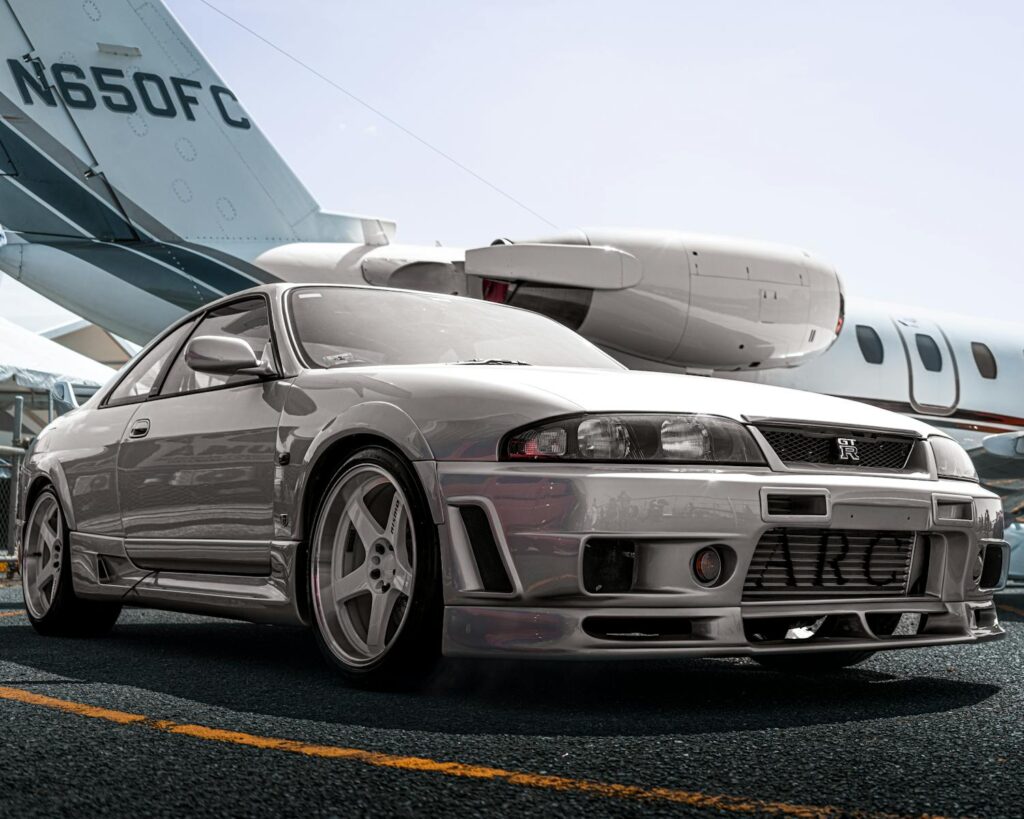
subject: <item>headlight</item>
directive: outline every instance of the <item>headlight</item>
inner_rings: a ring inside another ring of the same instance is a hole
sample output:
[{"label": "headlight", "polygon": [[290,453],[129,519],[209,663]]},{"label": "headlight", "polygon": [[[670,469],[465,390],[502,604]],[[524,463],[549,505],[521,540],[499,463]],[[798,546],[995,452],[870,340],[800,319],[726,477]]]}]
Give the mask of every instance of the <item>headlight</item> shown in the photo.
[{"label": "headlight", "polygon": [[761,465],[765,463],[762,453],[746,428],[736,421],[715,416],[697,415],[611,414],[579,416],[547,422],[513,433],[506,439],[502,456],[508,460],[551,460],[605,462],[651,462]]},{"label": "headlight", "polygon": [[936,462],[937,474],[941,478],[978,481],[978,475],[975,467],[968,453],[957,442],[945,437],[933,436],[928,439]]}]

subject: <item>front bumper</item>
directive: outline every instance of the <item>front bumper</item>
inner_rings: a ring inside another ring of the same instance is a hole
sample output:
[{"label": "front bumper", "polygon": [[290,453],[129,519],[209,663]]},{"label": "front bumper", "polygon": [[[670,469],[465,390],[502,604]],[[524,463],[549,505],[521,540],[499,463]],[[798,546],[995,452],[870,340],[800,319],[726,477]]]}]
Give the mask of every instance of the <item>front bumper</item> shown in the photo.
[{"label": "front bumper", "polygon": [[[1003,540],[1001,507],[997,497],[972,483],[880,476],[780,473],[769,470],[701,470],[683,467],[443,462],[437,465],[439,490],[445,508],[442,543],[446,610],[443,652],[450,656],[525,656],[604,657],[731,656],[840,650],[875,650],[991,640],[1003,635],[991,594],[1005,583],[1008,548]],[[838,598],[828,590],[757,600],[743,589],[757,544],[766,531],[782,526],[795,529],[908,532],[926,540],[929,558],[915,585],[891,595]],[[618,538],[637,544],[634,583],[627,591],[600,593],[584,587],[583,552],[595,538]],[[766,492],[825,494],[828,514],[809,517],[768,514]],[[712,544],[727,554],[725,578],[709,588],[692,577],[692,560],[697,551]],[[1002,575],[983,590],[974,579],[974,565],[982,547],[1002,552]],[[971,511],[958,520],[939,518],[939,501]],[[799,629],[827,617],[828,627],[810,635]],[[462,515],[466,507],[478,510],[475,522]],[[479,544],[492,537],[492,557]],[[903,615],[897,632],[890,633],[896,615]],[[480,527],[480,519],[489,523],[490,535]]]}]

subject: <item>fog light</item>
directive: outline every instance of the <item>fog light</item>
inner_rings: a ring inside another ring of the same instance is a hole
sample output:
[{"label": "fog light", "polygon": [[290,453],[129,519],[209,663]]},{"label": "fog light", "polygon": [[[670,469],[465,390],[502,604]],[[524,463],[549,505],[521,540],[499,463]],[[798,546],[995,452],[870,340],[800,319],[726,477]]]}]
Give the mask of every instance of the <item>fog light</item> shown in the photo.
[{"label": "fog light", "polygon": [[712,547],[704,547],[695,554],[693,562],[693,574],[702,585],[714,585],[719,579],[722,572],[722,559],[718,550]]}]

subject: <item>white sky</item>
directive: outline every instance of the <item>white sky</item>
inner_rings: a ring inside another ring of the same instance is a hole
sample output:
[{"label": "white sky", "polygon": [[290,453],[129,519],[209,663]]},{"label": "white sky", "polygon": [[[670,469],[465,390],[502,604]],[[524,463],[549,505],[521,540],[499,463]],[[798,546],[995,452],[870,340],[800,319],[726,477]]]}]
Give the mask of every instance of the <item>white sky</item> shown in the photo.
[{"label": "white sky", "polygon": [[[1005,319],[1016,319],[1015,286],[1021,275],[1022,107],[1024,96],[1024,4],[1016,2],[822,2],[560,1],[437,0],[431,3],[318,0],[210,0],[562,226],[607,225],[662,227],[730,234],[799,244],[835,262],[852,295]],[[324,208],[396,218],[403,242],[481,245],[498,236],[541,236],[551,229],[213,12],[198,0],[167,0],[170,7]]]}]

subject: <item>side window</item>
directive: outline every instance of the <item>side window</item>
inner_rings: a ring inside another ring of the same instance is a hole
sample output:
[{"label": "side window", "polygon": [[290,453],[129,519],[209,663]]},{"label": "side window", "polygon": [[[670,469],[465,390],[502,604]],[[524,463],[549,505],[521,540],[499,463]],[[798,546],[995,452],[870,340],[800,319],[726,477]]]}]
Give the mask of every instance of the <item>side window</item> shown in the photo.
[{"label": "side window", "polygon": [[[273,359],[269,312],[266,301],[262,296],[232,303],[208,312],[197,325],[190,337],[209,336],[224,336],[241,338],[249,343],[258,359]],[[195,372],[185,363],[184,347],[173,363],[160,392],[162,396],[189,392],[256,381],[256,377],[243,374],[212,374]]]},{"label": "side window", "polygon": [[107,404],[129,403],[146,399],[155,385],[168,360],[190,331],[195,322],[188,322],[167,335],[137,362],[120,382],[107,399]]},{"label": "side window", "polygon": [[976,365],[982,377],[986,379],[995,379],[997,376],[997,364],[991,349],[985,344],[978,342],[971,342],[971,348]]},{"label": "side window", "polygon": [[927,371],[937,372],[942,371],[943,361],[941,352],[936,342],[930,335],[918,333],[916,336],[916,345],[924,367]]},{"label": "side window", "polygon": [[882,364],[884,360],[884,348],[881,340],[874,328],[866,325],[856,325],[856,338],[862,354],[866,362],[873,364]]}]

